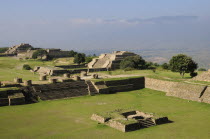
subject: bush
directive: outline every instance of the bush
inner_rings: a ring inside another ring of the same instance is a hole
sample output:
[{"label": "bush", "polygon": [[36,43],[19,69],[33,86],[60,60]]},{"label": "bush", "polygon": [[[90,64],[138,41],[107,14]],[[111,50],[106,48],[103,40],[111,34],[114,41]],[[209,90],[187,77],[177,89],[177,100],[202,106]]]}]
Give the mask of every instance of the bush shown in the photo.
[{"label": "bush", "polygon": [[41,60],[44,56],[47,56],[47,51],[43,49],[38,49],[40,50],[35,51],[32,56],[33,59],[37,59],[39,56]]},{"label": "bush", "polygon": [[169,64],[165,63],[161,65],[162,68],[166,70],[170,69],[169,68]]},{"label": "bush", "polygon": [[10,48],[6,47],[2,47],[4,48],[0,48],[0,53],[4,53]]},{"label": "bush", "polygon": [[22,69],[25,70],[31,70],[31,68],[28,64],[24,64]]},{"label": "bush", "polygon": [[190,74],[190,75],[192,78],[197,76],[199,74],[197,72],[193,72],[191,73]]},{"label": "bush", "polygon": [[131,71],[136,69],[129,67],[128,67],[123,70],[125,71]]},{"label": "bush", "polygon": [[207,69],[203,68],[199,68],[198,71],[207,71]]}]

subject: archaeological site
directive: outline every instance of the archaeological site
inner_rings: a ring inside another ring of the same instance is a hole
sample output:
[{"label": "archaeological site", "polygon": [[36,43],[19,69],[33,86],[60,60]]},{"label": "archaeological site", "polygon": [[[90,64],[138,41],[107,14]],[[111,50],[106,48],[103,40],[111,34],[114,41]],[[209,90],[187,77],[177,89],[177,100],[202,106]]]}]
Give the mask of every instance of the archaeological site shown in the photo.
[{"label": "archaeological site", "polygon": [[[208,106],[210,103],[210,91],[209,87],[210,75],[210,71],[204,71],[193,77],[189,77],[191,73],[186,73],[187,77],[183,78],[175,72],[171,72],[157,64],[151,62],[147,62],[140,56],[132,52],[124,51],[115,51],[111,53],[106,53],[91,58],[90,62],[74,63],[75,56],[69,57],[70,51],[63,51],[60,49],[42,49],[33,47],[28,44],[21,44],[9,48],[0,58],[0,60],[9,59],[11,63],[1,64],[7,68],[2,68],[5,75],[0,75],[0,104],[1,108],[9,108],[18,109],[18,107],[35,107],[40,105],[39,109],[44,109],[46,115],[56,115],[60,112],[65,116],[58,120],[64,119],[68,121],[69,115],[72,116],[69,122],[77,125],[81,125],[85,126],[86,121],[89,125],[86,127],[92,126],[94,132],[116,132],[117,130],[128,134],[133,132],[139,134],[149,131],[154,132],[158,129],[172,127],[182,121],[182,118],[176,118],[176,109],[180,109],[184,103],[185,106],[179,112],[187,111],[188,107],[195,108],[189,105]],[[37,59],[33,59],[33,54],[39,50],[44,51],[44,55]],[[136,65],[137,68],[122,69],[123,62],[129,66]],[[58,106],[56,112],[52,109],[44,108],[45,106],[50,107]],[[46,59],[43,57],[52,57],[52,59]],[[65,110],[64,114],[60,111]],[[55,122],[58,124],[61,122]]]}]

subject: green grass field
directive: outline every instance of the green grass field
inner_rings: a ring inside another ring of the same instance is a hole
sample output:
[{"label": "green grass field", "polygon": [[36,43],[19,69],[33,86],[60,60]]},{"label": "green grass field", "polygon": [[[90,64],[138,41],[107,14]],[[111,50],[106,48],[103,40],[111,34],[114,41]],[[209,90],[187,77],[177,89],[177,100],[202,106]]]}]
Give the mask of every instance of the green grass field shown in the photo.
[{"label": "green grass field", "polygon": [[[210,136],[210,121],[209,117],[210,113],[210,105],[202,103],[185,100],[173,97],[169,97],[165,96],[165,93],[143,88],[142,90],[127,92],[123,92],[107,95],[87,96],[83,97],[59,100],[47,101],[43,101],[39,103],[26,105],[0,107],[0,139],[35,139],[40,138],[49,139],[53,138],[88,139],[109,139],[126,138],[130,139],[135,138],[147,138],[149,139],[154,138],[167,139],[171,138],[198,139],[208,139]],[[172,123],[166,124],[131,132],[124,133],[117,130],[90,120],[90,117],[93,113],[98,112],[110,111],[121,108],[126,109],[137,109],[146,112],[150,112],[162,115],[168,116],[170,120],[175,121]]]},{"label": "green grass field", "polygon": [[20,60],[16,58],[12,57],[0,57],[0,81],[14,81],[12,80],[16,77],[23,78],[23,80],[30,80],[28,79],[35,81],[39,80],[39,76],[37,73],[33,74],[33,73],[27,70],[22,70],[22,66],[25,64],[27,64],[31,66],[33,68],[36,66],[50,66],[71,64],[73,63],[73,58],[60,58],[55,60],[49,61],[30,60]]}]

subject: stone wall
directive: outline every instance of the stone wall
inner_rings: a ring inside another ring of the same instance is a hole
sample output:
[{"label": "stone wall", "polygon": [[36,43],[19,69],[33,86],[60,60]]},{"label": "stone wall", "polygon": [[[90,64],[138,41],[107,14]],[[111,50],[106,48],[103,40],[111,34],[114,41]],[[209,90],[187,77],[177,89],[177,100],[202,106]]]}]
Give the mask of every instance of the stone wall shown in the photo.
[{"label": "stone wall", "polygon": [[126,131],[125,128],[126,130],[125,126],[127,125],[121,124],[121,123],[114,120],[109,120],[107,124],[108,125],[113,128],[114,128],[123,132],[127,132]]},{"label": "stone wall", "polygon": [[[31,97],[36,98],[37,95],[40,99],[45,100],[61,99],[62,98],[74,97],[88,95],[88,87],[85,81],[75,81],[73,82],[67,82],[51,84],[35,85],[37,86],[25,87],[23,89],[25,94],[29,94],[27,96]],[[30,98],[27,98],[27,100],[30,100]]]},{"label": "stone wall", "polygon": [[6,91],[0,91],[0,106],[16,105],[26,104],[25,103],[25,97],[22,92],[21,90],[8,90]]},{"label": "stone wall", "polygon": [[201,97],[201,102],[210,103],[210,88],[208,87]]},{"label": "stone wall", "polygon": [[145,81],[144,77],[135,77],[137,78],[124,79],[114,80],[106,81],[102,81],[94,83],[94,85],[98,92],[102,94],[106,94],[119,92],[126,91],[130,91],[144,88],[145,86]]},{"label": "stone wall", "polygon": [[84,68],[88,67],[84,65],[86,64],[81,64],[79,65],[67,65],[55,66],[57,67],[65,69],[72,69],[80,68]]},{"label": "stone wall", "polygon": [[145,88],[147,88],[160,91],[166,92],[166,95],[169,96],[173,96],[178,97],[184,99],[192,100],[194,101],[210,103],[210,91],[208,87],[203,85],[191,84],[181,82],[177,82],[167,81],[155,79],[149,78],[145,78]]}]

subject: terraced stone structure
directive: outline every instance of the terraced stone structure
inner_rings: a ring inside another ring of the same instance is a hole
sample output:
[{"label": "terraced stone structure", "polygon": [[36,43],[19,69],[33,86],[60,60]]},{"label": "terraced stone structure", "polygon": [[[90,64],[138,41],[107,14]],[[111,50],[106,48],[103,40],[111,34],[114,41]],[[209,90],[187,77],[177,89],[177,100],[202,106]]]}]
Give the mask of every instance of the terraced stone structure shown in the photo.
[{"label": "terraced stone structure", "polygon": [[58,75],[62,75],[69,72],[70,71],[61,68],[55,67],[48,67],[50,66],[42,67],[37,67],[39,66],[35,67],[33,71],[37,72],[42,75],[49,75],[53,76]]},{"label": "terraced stone structure", "polygon": [[88,64],[88,68],[104,68],[115,69],[119,69],[120,67],[120,62],[125,58],[129,56],[133,56],[137,55],[131,52],[123,51],[115,51],[112,53],[102,54],[98,57],[100,58],[95,58]]},{"label": "terraced stone structure", "polygon": [[38,101],[39,97],[41,100],[49,100],[65,98],[81,96],[88,95],[89,93],[88,86],[85,81],[73,81],[71,82],[66,82],[50,84],[45,84],[33,86],[24,87],[23,89],[26,96],[29,96],[29,102],[31,98],[32,99],[36,98]]},{"label": "terraced stone structure", "polygon": [[101,81],[92,81],[92,82],[95,87],[98,93],[99,92],[101,94],[109,94],[118,92],[129,91],[141,89],[145,88],[145,79],[144,77],[140,77],[136,76],[138,77],[123,78],[113,78],[109,80]]},{"label": "terraced stone structure", "polygon": [[118,110],[114,110],[114,111],[97,114],[93,114],[91,117],[91,119],[100,123],[105,124],[120,131],[125,132],[133,131],[138,130],[143,128],[147,128],[153,126],[159,125],[161,124],[168,123],[169,121],[167,117],[160,117],[156,115],[149,113],[142,112],[137,110],[124,110],[120,109]]},{"label": "terraced stone structure", "polygon": [[208,71],[204,72],[193,78],[193,80],[204,81],[210,82],[210,68]]},{"label": "terraced stone structure", "polygon": [[19,54],[17,53],[27,52],[29,50],[34,48],[29,44],[27,44],[21,43],[20,45],[16,45],[9,48],[5,53],[8,54]]},{"label": "terraced stone structure", "polygon": [[0,94],[0,106],[4,106],[17,105],[25,104],[25,97],[22,92],[22,91],[18,89],[16,90],[9,90],[1,91]]}]

